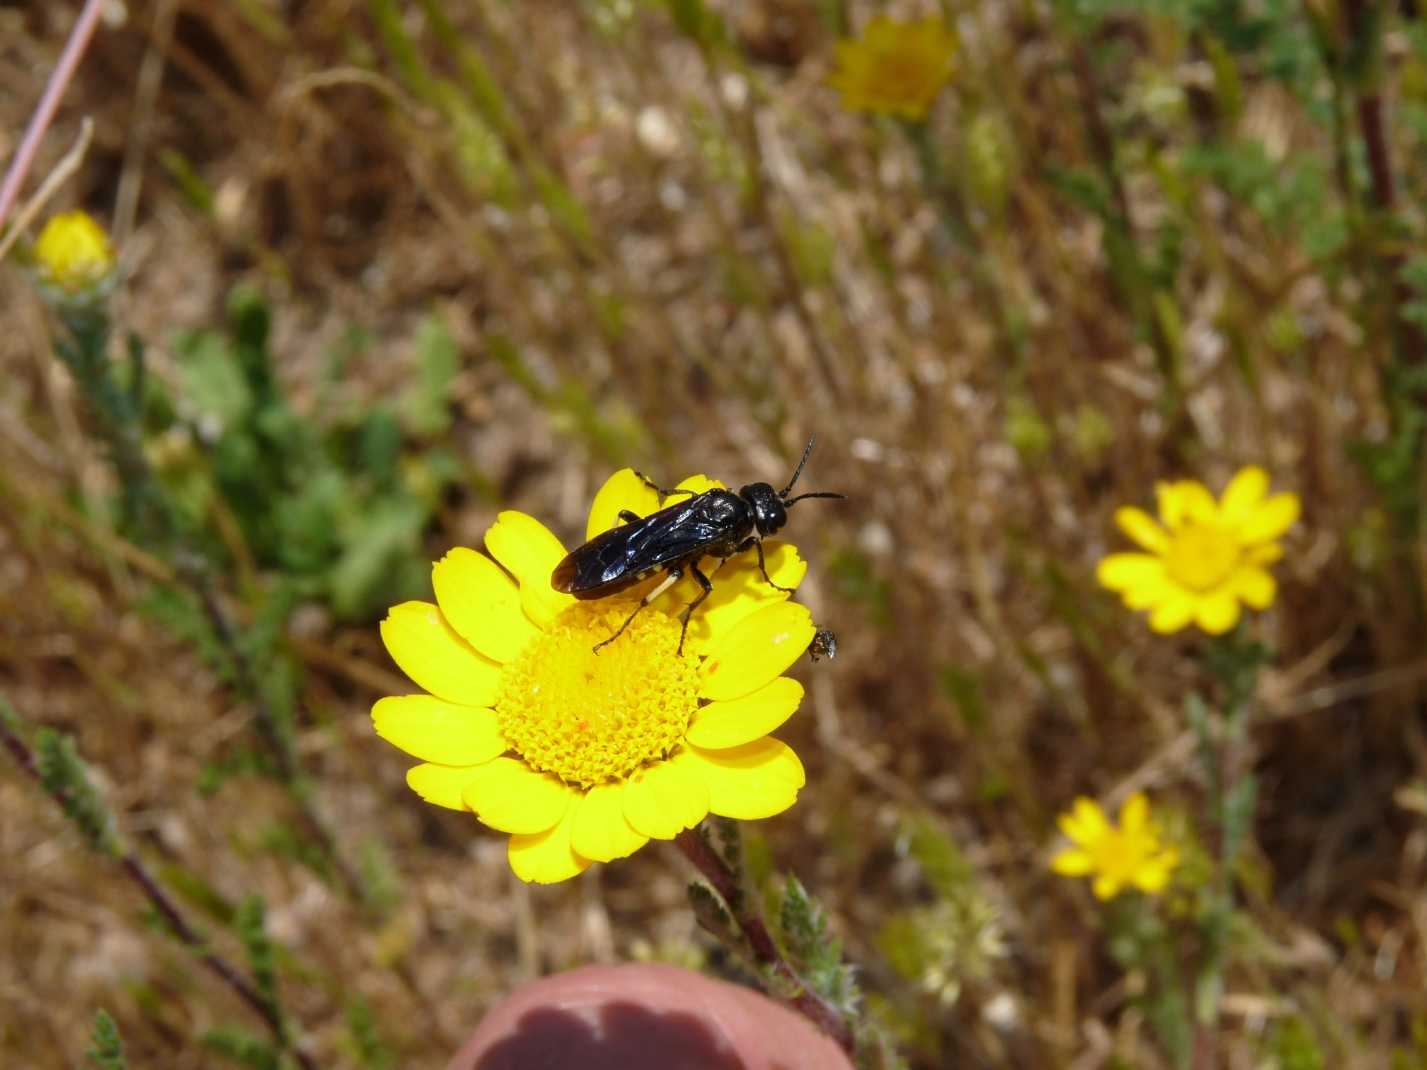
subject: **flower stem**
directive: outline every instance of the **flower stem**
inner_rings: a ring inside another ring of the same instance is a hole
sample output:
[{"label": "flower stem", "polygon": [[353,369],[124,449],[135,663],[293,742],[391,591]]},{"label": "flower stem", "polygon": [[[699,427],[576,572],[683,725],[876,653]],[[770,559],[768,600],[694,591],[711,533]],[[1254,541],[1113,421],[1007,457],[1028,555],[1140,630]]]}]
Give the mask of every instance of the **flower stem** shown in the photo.
[{"label": "flower stem", "polygon": [[1206,947],[1195,994],[1196,1016],[1202,1030],[1217,1026],[1234,914],[1234,872],[1244,843],[1251,828],[1258,786],[1249,768],[1248,729],[1259,671],[1268,658],[1264,646],[1245,640],[1241,630],[1218,639],[1205,657],[1208,670],[1221,684],[1223,695],[1222,713],[1216,726],[1211,726],[1203,702],[1191,702],[1191,720],[1198,735],[1208,790],[1211,818],[1218,834],[1217,876],[1207,906],[1199,919]]},{"label": "flower stem", "polygon": [[58,106],[92,36],[104,6],[102,0],[87,0],[84,6],[26,130],[22,141],[0,186],[0,227],[2,227],[18,197],[20,189]]},{"label": "flower stem", "polygon": [[711,846],[699,828],[684,830],[675,837],[675,843],[688,859],[710,883],[724,901],[757,963],[794,988],[795,994],[785,999],[787,1003],[805,1016],[849,1054],[853,1051],[852,1032],[844,1016],[818,996],[783,956],[765,922],[756,909],[749,906],[748,898],[736,874]]}]

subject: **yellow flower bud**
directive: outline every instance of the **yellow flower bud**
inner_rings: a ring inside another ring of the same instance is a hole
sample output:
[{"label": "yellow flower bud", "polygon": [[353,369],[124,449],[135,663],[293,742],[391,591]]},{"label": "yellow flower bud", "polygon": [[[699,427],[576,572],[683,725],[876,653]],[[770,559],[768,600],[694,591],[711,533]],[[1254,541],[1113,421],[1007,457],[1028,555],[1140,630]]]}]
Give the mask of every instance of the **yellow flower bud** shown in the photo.
[{"label": "yellow flower bud", "polygon": [[56,215],[47,222],[33,248],[33,256],[42,281],[69,294],[75,294],[98,287],[114,271],[115,255],[106,232],[94,219],[81,209]]}]

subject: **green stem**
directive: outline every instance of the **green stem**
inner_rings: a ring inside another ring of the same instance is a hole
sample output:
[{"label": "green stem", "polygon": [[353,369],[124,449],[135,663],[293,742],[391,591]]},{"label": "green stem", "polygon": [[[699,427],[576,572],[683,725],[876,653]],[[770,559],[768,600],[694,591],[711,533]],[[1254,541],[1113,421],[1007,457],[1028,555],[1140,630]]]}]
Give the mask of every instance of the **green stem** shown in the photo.
[{"label": "green stem", "polygon": [[[116,835],[112,839],[110,849],[102,851],[117,861],[122,873],[134,884],[164,922],[170,933],[261,1018],[272,1032],[279,1047],[291,1053],[303,1070],[316,1070],[316,1062],[290,1039],[285,1022],[276,1004],[265,997],[241,971],[215,950],[205,938],[192,926],[162,885],[152,874],[139,856]],[[4,700],[0,698],[0,746],[7,750],[21,770],[40,785],[63,810],[71,811],[70,787],[45,784],[35,755],[16,730],[17,717],[12,714]]]},{"label": "green stem", "polygon": [[801,977],[783,955],[758,910],[751,906],[737,874],[708,842],[700,828],[684,830],[675,837],[675,845],[709,882],[723,900],[757,963],[791,986],[795,993],[786,1001],[850,1054],[854,1051],[850,1025],[839,1011],[821,999]]},{"label": "green stem", "polygon": [[1209,903],[1200,920],[1205,949],[1195,995],[1196,1017],[1202,1029],[1218,1026],[1235,907],[1234,875],[1243,846],[1251,828],[1257,785],[1249,769],[1248,733],[1259,672],[1267,657],[1261,645],[1247,641],[1242,628],[1213,642],[1206,656],[1206,666],[1222,687],[1222,713],[1211,727],[1203,701],[1191,702],[1191,718],[1200,741],[1200,756],[1205,768],[1211,818],[1218,838],[1216,874]]}]

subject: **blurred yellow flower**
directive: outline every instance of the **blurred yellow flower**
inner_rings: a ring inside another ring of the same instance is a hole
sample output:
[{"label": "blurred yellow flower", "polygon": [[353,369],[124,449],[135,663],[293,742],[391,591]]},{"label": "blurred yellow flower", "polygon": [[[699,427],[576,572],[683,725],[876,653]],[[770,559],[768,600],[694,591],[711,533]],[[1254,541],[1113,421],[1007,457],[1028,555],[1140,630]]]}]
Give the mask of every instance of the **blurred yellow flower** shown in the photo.
[{"label": "blurred yellow flower", "polygon": [[1140,509],[1124,506],[1114,514],[1118,526],[1147,553],[1112,553],[1099,562],[1096,575],[1102,585],[1120,594],[1128,609],[1150,611],[1150,626],[1158,633],[1173,633],[1192,623],[1209,634],[1224,634],[1240,620],[1240,602],[1260,611],[1273,604],[1277,584],[1266,569],[1283,555],[1278,539],[1299,519],[1299,497],[1289,492],[1266,497],[1270,477],[1261,468],[1251,465],[1236,473],[1217,502],[1203,484],[1190,480],[1157,484],[1159,522]]},{"label": "blurred yellow flower", "polygon": [[1137,792],[1129,797],[1120,810],[1118,828],[1110,822],[1102,809],[1093,799],[1077,797],[1071,811],[1060,815],[1058,821],[1060,828],[1073,845],[1061,851],[1052,861],[1053,872],[1068,876],[1092,876],[1092,892],[1101,900],[1113,899],[1129,886],[1151,895],[1163,891],[1179,860],[1178,850],[1164,843],[1157,825],[1152,821],[1148,802],[1144,794]]},{"label": "blurred yellow flower", "polygon": [[[611,635],[659,576],[619,596],[584,602],[552,589],[551,573],[566,552],[556,536],[530,515],[503,511],[485,535],[486,554],[455,548],[432,568],[436,603],[410,602],[393,607],[380,630],[395,663],[426,693],[380,699],[371,711],[377,734],[424,763],[409,769],[406,782],[427,802],[472,813],[487,826],[510,835],[507,858],[522,880],[547,883],[569,879],[591,865],[630,855],[651,839],[670,839],[711,813],[745,820],[772,816],[791,807],[806,777],[793,750],[769,735],[793,714],[802,699],[802,685],[782,675],[815,635],[809,612],[766,583],[750,553],[729,561],[689,626],[683,657],[675,654],[680,636],[679,612],[698,590],[687,577],[670,588],[597,655],[591,648]],[[659,494],[628,468],[608,479],[591,506],[587,538],[616,526],[621,509],[645,515],[660,507]],[[792,589],[807,571],[792,545],[765,542],[768,571],[775,583]],[[695,475],[678,486],[700,492],[718,484]]]},{"label": "blurred yellow flower", "polygon": [[98,286],[114,270],[115,256],[106,232],[94,219],[81,209],[55,215],[48,220],[33,247],[33,256],[43,281],[71,294]]},{"label": "blurred yellow flower", "polygon": [[932,18],[900,23],[882,15],[869,20],[859,38],[841,41],[835,46],[835,68],[828,82],[841,96],[842,106],[849,111],[895,115],[910,120],[923,119],[936,97],[951,76],[957,43],[955,34],[942,20]]}]

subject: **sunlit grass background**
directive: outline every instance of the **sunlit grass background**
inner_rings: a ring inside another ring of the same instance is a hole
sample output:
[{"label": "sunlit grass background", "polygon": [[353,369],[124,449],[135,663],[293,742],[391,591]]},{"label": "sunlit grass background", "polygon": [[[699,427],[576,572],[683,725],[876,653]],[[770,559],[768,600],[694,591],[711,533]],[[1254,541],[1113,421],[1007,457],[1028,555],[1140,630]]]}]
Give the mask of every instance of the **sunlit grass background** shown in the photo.
[{"label": "sunlit grass background", "polygon": [[[915,1067],[1427,1067],[1427,848],[1423,697],[1427,267],[1427,21],[1410,0],[1209,0],[945,3],[341,0],[156,0],[115,4],[62,108],[40,171],[94,118],[94,145],[59,200],[105,222],[121,257],[115,323],[147,342],[142,447],[213,564],[204,585],[239,627],[244,670],[216,643],[197,588],[122,515],[113,469],[72,379],[52,354],[56,320],[14,263],[0,271],[0,690],[28,724],[70,732],[132,844],[217,945],[241,961],[240,903],[262,896],[286,1015],[321,1066],[439,1066],[492,1001],[526,978],[588,962],[658,957],[744,977],[692,919],[682,858],[658,846],[554,888],[522,886],[505,865],[505,839],[409,795],[404,760],[370,730],[371,702],[410,689],[381,648],[375,624],[393,602],[429,595],[429,563],[454,545],[476,545],[500,508],[529,510],[574,544],[592,493],[615,467],[782,484],[811,431],[820,437],[804,481],[851,499],[798,507],[788,532],[812,566],[799,596],[839,639],[837,660],[800,668],[810,696],[783,733],[808,765],[809,786],[789,813],[746,828],[755,880],[795,874],[826,909],[864,988],[867,1013]],[[8,763],[0,780],[0,1063],[77,1066],[97,1007],[115,1016],[134,1066],[218,1066],[263,1024],[159,929],[111,862],[88,852],[50,800]],[[1216,1018],[1193,1004],[1205,953],[1195,919],[1220,830],[1186,698],[1215,695],[1202,634],[1157,635],[1095,583],[1096,561],[1128,546],[1109,519],[1119,505],[1152,506],[1155,481],[1190,476],[1216,490],[1248,463],[1303,500],[1271,608],[1244,626],[1271,649],[1231,771],[1257,777],[1258,804],[1234,864],[1234,913]],[[1146,914],[1178,935],[1156,944],[1050,866],[1059,813],[1084,794],[1112,810],[1143,789],[1183,847],[1189,876]],[[878,14],[943,20],[957,35],[951,79],[922,121],[846,111],[829,83],[837,42]],[[78,10],[68,2],[0,8],[0,155],[9,156]],[[253,725],[255,705],[291,726],[296,777],[285,777]],[[1173,948],[1171,969],[1142,950]]]}]

